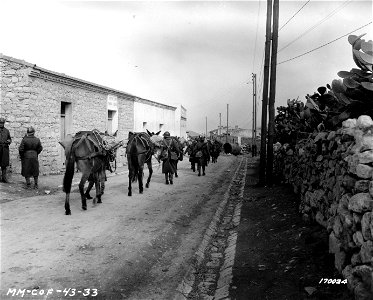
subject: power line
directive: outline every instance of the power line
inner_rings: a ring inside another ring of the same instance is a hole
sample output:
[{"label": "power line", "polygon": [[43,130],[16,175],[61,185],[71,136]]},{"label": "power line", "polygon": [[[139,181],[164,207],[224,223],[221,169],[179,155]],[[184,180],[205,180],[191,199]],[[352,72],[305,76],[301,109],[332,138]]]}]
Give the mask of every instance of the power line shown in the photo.
[{"label": "power line", "polygon": [[278,63],[278,65],[295,59],[310,53],[321,48],[330,44],[352,33],[369,25],[373,22],[372,21],[368,23],[346,34],[329,42],[311,50],[306,52],[302,54],[292,58]]},{"label": "power line", "polygon": [[285,27],[300,11],[312,0],[308,0],[293,16],[283,25],[282,24],[281,28],[278,30],[281,31],[281,29]]},{"label": "power line", "polygon": [[307,30],[300,35],[289,43],[276,52],[278,53],[285,49],[292,44],[310,32],[327,20],[337,13],[351,2],[353,0],[345,0],[340,6],[335,9],[325,17]]}]

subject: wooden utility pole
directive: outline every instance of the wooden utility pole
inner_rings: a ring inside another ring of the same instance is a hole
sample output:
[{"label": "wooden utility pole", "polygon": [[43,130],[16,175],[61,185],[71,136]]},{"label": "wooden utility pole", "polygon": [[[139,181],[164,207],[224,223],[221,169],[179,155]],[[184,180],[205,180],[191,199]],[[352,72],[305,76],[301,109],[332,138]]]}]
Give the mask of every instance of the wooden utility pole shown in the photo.
[{"label": "wooden utility pole", "polygon": [[256,102],[256,75],[257,74],[253,73],[253,145],[256,141],[257,132],[257,119]]},{"label": "wooden utility pole", "polygon": [[266,156],[267,122],[268,89],[269,83],[269,73],[270,57],[271,41],[272,7],[272,0],[267,0],[267,9],[266,32],[265,51],[265,55],[263,75],[264,76],[263,81],[262,107],[261,132],[261,137],[260,160],[259,177],[259,181],[258,185],[264,186],[266,182]]},{"label": "wooden utility pole", "polygon": [[268,139],[267,152],[268,150],[267,159],[267,182],[270,187],[273,183],[273,150],[274,132],[275,126],[274,122],[275,116],[275,106],[276,84],[276,75],[277,59],[278,37],[279,10],[279,0],[274,0],[273,11],[273,22],[272,45],[271,64],[270,87],[269,107],[268,108],[269,112],[268,133]]},{"label": "wooden utility pole", "polygon": [[229,108],[229,104],[227,104],[227,123],[226,138],[226,143],[228,143],[228,118]]},{"label": "wooden utility pole", "polygon": [[207,115],[206,117],[206,135],[205,135],[207,139],[208,130],[207,132]]}]

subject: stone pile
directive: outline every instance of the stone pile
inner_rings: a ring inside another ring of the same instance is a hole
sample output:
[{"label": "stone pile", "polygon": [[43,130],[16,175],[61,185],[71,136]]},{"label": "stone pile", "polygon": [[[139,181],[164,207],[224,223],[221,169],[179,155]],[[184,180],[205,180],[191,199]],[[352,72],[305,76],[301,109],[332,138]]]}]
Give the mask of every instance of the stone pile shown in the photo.
[{"label": "stone pile", "polygon": [[295,193],[300,194],[300,211],[306,220],[314,220],[326,228],[329,234],[329,252],[334,254],[336,268],[347,280],[348,288],[353,291],[356,299],[373,299],[373,173],[373,120],[368,116],[361,116],[357,119],[349,119],[343,122],[343,127],[335,131],[313,133],[308,139],[301,140],[295,145],[284,145],[275,148],[275,172],[284,182],[292,185]]}]

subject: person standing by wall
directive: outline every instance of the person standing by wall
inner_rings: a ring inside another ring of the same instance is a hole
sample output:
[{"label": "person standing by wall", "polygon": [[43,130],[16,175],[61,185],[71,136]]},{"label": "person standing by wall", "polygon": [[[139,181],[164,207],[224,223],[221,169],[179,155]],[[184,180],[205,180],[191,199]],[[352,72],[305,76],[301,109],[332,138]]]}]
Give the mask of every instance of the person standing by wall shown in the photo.
[{"label": "person standing by wall", "polygon": [[34,177],[34,188],[38,189],[39,164],[38,160],[38,156],[43,149],[39,138],[35,137],[35,130],[32,126],[27,129],[27,134],[23,137],[22,141],[19,147],[19,153],[21,158],[22,164],[22,168],[21,175],[25,177],[26,181],[26,188],[30,189],[31,187],[30,177]]},{"label": "person standing by wall", "polygon": [[6,171],[8,165],[9,167],[9,146],[11,142],[11,138],[10,133],[8,129],[4,127],[5,122],[5,118],[0,118],[0,162],[2,174],[2,178],[1,182],[8,183],[8,182]]}]

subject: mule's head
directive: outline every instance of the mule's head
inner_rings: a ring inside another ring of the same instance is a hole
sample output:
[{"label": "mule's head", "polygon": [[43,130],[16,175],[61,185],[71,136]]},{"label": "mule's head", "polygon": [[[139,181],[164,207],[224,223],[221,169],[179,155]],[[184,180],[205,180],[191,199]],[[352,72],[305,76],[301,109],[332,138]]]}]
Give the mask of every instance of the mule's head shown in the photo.
[{"label": "mule's head", "polygon": [[162,154],[162,144],[163,138],[160,136],[156,135],[152,135],[150,138],[150,140],[152,144],[153,152],[153,156],[158,160],[156,161],[160,162]]}]

